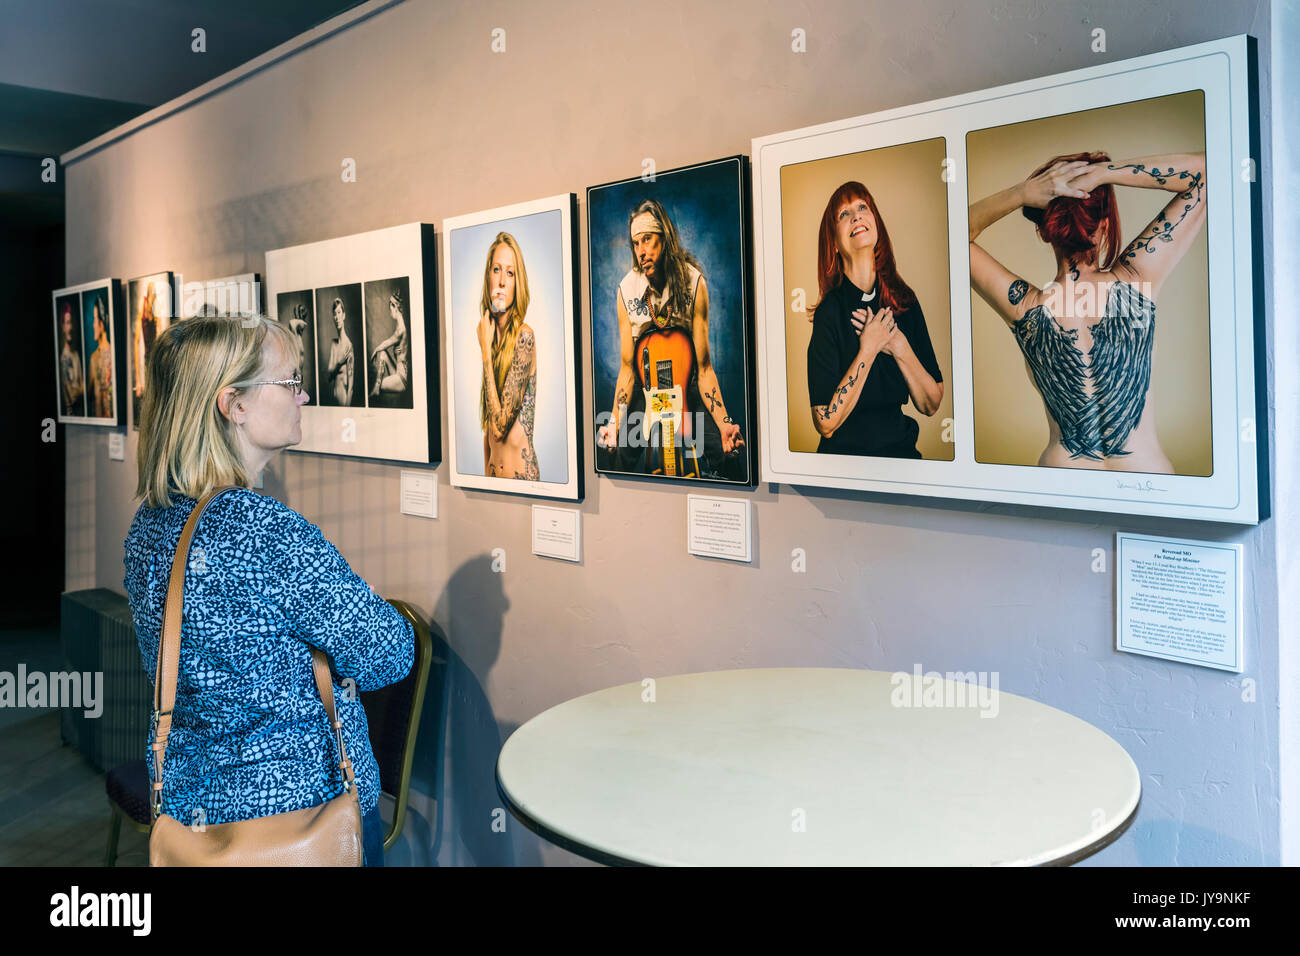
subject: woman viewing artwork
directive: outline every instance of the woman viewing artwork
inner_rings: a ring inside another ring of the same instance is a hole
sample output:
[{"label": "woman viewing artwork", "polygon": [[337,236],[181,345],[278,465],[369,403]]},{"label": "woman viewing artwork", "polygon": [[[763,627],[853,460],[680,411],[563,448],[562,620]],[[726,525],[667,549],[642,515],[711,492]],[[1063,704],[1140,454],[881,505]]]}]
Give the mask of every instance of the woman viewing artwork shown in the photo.
[{"label": "woman viewing artwork", "polygon": [[[1040,165],[1028,178],[974,203],[969,209],[971,286],[1011,329],[1048,416],[1051,436],[1036,463],[1045,466],[1171,474],[1175,471],[1158,438],[1152,391],[1156,303],[1164,284],[1198,238],[1206,218],[1204,153],[1177,153],[1114,161],[1106,153],[1096,151],[1057,156]],[[1055,254],[1056,274],[1042,288],[1009,270],[976,241],[984,230],[1015,210],[1020,210]],[[1173,197],[1121,252],[1122,235],[1115,186],[1174,192]]]},{"label": "woman viewing artwork", "polygon": [[816,450],[821,453],[920,459],[917,447],[919,424],[901,410],[909,399],[922,415],[933,416],[943,399],[943,381],[919,300],[898,272],[888,231],[871,194],[861,182],[849,181],[834,191],[824,210],[819,231],[817,269],[820,300],[812,314],[813,328],[807,351],[808,390],[814,427],[821,437]]},{"label": "woman viewing artwork", "polygon": [[482,361],[482,382],[480,392],[480,419],[486,475],[536,481],[541,477],[533,437],[536,408],[536,344],[533,330],[524,320],[529,304],[529,289],[523,254],[511,233],[499,232],[488,249],[479,308],[477,335]]},{"label": "woman viewing artwork", "polygon": [[[262,317],[222,316],[214,306],[204,306],[198,315],[164,329],[151,345],[137,454],[139,504],[124,542],[124,579],[143,667],[154,678],[169,587],[169,571],[186,521],[209,492],[232,485],[211,503],[195,525],[184,580],[184,627],[178,655],[175,705],[168,717],[165,756],[154,750],[161,723],[139,742],[159,811],[187,824],[212,825],[248,820],[321,805],[349,787],[340,767],[345,752],[355,774],[365,866],[383,866],[384,826],[379,809],[380,779],[360,692],[377,690],[402,680],[413,667],[415,639],[411,623],[353,570],[335,545],[307,517],[249,486],[280,453],[302,441],[302,408],[311,401],[303,386],[298,336],[288,325]],[[329,656],[339,725],[333,731],[313,673],[313,648]]]}]

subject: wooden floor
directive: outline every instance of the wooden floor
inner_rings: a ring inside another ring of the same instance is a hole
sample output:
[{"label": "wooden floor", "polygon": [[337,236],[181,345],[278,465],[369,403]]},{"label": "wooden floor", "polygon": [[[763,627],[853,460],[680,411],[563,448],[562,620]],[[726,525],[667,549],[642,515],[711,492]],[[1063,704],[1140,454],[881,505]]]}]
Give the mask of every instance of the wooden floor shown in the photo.
[{"label": "wooden floor", "polygon": [[[102,866],[105,860],[110,814],[104,775],[95,771],[79,752],[61,742],[58,710],[43,710],[22,722],[6,724],[0,739],[0,866]],[[147,861],[147,834],[139,833],[124,822],[119,842],[118,866],[144,866]]]},{"label": "wooden floor", "polygon": [[[103,866],[111,817],[103,777],[76,749],[61,742],[59,709],[0,708],[0,866]],[[63,669],[56,628],[7,631],[0,635],[0,671],[14,672],[19,661],[33,670],[53,671]],[[144,866],[147,862],[147,836],[122,823],[117,866]]]}]

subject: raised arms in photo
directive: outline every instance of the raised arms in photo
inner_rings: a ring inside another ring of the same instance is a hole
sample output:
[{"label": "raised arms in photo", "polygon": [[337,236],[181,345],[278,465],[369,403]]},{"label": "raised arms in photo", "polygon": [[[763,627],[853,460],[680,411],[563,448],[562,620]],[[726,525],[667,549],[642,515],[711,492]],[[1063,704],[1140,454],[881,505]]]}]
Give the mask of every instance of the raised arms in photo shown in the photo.
[{"label": "raised arms in photo", "polygon": [[1074,178],[1072,183],[1087,191],[1104,184],[1170,191],[1176,194],[1123,251],[1112,270],[1126,281],[1141,284],[1149,297],[1154,299],[1164,281],[1172,272],[1194,242],[1206,219],[1205,158],[1203,153],[1171,154],[1092,164]]},{"label": "raised arms in photo", "polygon": [[1063,161],[1055,164],[1039,175],[977,201],[969,209],[970,270],[972,287],[991,308],[1009,324],[1021,318],[1029,306],[1031,295],[1035,300],[1040,290],[1006,268],[975,241],[984,230],[1010,213],[1027,206],[1045,208],[1050,201],[1058,196],[1086,198],[1088,192],[1072,183],[1073,179],[1091,165],[1085,161]]}]

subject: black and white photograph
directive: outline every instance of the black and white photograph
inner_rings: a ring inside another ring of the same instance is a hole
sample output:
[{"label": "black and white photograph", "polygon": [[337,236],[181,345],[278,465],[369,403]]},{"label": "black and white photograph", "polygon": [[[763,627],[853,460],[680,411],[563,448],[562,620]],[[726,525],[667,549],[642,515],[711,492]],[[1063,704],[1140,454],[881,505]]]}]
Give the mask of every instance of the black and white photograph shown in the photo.
[{"label": "black and white photograph", "polygon": [[365,399],[369,407],[410,409],[412,405],[408,319],[410,288],[409,277],[403,277],[365,282],[364,289],[367,372],[370,385]]},{"label": "black and white photograph", "polygon": [[269,309],[299,337],[303,386],[309,395],[302,409],[302,440],[290,450],[394,461],[437,463],[441,458],[441,406],[434,231],[430,224],[408,224],[273,250],[266,253],[266,294]]},{"label": "black and white photograph", "polygon": [[317,354],[317,361],[322,389],[319,402],[322,406],[353,407],[366,405],[367,383],[361,283],[315,289]]},{"label": "black and white photograph", "polygon": [[301,291],[280,293],[277,297],[276,313],[280,318],[295,334],[298,340],[299,368],[304,390],[308,395],[308,405],[319,405],[316,370],[317,365],[314,293],[311,289]]}]

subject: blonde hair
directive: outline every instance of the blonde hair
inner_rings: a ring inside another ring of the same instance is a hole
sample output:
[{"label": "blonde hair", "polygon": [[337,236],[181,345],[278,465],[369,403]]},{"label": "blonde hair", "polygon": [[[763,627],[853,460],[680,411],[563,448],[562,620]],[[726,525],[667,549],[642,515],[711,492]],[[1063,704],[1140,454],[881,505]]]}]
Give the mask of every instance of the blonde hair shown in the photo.
[{"label": "blonde hair", "polygon": [[148,357],[137,451],[138,481],[136,495],[153,507],[169,507],[175,494],[198,499],[214,488],[232,484],[246,488],[250,483],[236,437],[236,425],[219,411],[217,398],[222,390],[239,382],[263,378],[263,349],[268,338],[275,340],[287,355],[297,356],[297,336],[285,325],[261,315],[249,317],[220,315],[209,305],[197,316],[171,324],[155,341]]},{"label": "blonde hair", "polygon": [[[491,274],[494,254],[498,246],[505,243],[512,251],[515,258],[515,289],[514,300],[507,313],[506,331],[500,336],[494,335],[492,346],[492,362],[498,397],[503,390],[510,366],[514,357],[516,341],[527,311],[530,299],[527,276],[521,249],[513,236],[505,232],[499,232],[487,252],[480,306],[480,314],[491,311]],[[484,432],[488,432],[488,398],[486,377],[481,384],[480,405],[480,423]]]}]

